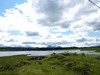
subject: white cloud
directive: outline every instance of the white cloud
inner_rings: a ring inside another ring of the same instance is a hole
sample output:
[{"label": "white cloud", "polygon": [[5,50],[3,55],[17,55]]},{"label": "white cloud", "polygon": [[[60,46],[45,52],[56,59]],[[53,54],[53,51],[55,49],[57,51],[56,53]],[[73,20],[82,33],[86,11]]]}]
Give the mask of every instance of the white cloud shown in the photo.
[{"label": "white cloud", "polygon": [[[14,8],[8,9],[5,10],[4,16],[0,16],[0,36],[1,34],[0,38],[2,45],[7,46],[46,46],[52,44],[50,45],[73,46],[90,46],[91,44],[96,45],[100,44],[100,38],[95,37],[97,36],[92,37],[92,38],[87,35],[90,32],[96,31],[100,32],[100,19],[99,19],[100,17],[99,12],[100,14],[100,10],[94,6],[87,0],[79,0],[75,1],[71,0],[43,0],[45,1],[39,0],[28,0],[22,4],[17,4]],[[14,30],[19,31],[20,34],[11,35],[8,31],[12,31]],[[36,42],[33,44],[28,44],[27,42]],[[70,31],[68,36],[67,32],[69,29]],[[98,0],[96,0],[98,4]],[[96,40],[99,39],[98,41]],[[26,45],[25,42],[27,43]],[[74,33],[71,33],[72,32]]]},{"label": "white cloud", "polygon": [[70,10],[66,9],[63,16],[63,18],[66,20],[73,20],[74,16],[75,16],[82,6],[81,4],[77,4],[77,5],[71,8],[68,9]]}]

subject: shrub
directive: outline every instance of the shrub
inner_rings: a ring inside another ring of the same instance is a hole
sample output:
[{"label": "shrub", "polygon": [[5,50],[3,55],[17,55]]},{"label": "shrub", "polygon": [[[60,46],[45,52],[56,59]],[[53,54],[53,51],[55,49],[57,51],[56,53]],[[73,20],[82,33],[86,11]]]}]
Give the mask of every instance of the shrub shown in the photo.
[{"label": "shrub", "polygon": [[67,52],[61,54],[65,56],[70,56],[71,54],[69,52],[65,53]]},{"label": "shrub", "polygon": [[100,60],[100,55],[99,55],[94,59],[99,60]]},{"label": "shrub", "polygon": [[40,60],[37,61],[39,65],[42,65],[43,64],[42,61],[38,61]]},{"label": "shrub", "polygon": [[66,57],[62,56],[58,56],[57,59],[60,60],[64,59]]},{"label": "shrub", "polygon": [[30,65],[31,63],[32,62],[22,61],[18,61],[15,63],[15,67],[20,67],[26,65]]},{"label": "shrub", "polygon": [[62,65],[62,63],[60,62],[55,62],[57,61],[53,62],[50,62],[50,64],[55,65]]},{"label": "shrub", "polygon": [[64,62],[69,62],[73,59],[69,58],[63,58],[65,59],[61,59],[62,64]]},{"label": "shrub", "polygon": [[74,68],[74,70],[82,74],[83,75],[90,75],[91,69],[89,64],[85,64],[81,66],[79,66],[79,65]]},{"label": "shrub", "polygon": [[12,70],[14,69],[14,66],[9,64],[4,64],[6,65],[1,65],[0,67],[0,71]]},{"label": "shrub", "polygon": [[75,56],[79,55],[75,52],[75,53],[72,54]]},{"label": "shrub", "polygon": [[82,53],[83,56],[86,56],[85,53]]},{"label": "shrub", "polygon": [[74,70],[73,69],[76,64],[75,62],[70,62],[66,64],[65,63],[64,68],[67,70],[72,70],[70,69]]}]

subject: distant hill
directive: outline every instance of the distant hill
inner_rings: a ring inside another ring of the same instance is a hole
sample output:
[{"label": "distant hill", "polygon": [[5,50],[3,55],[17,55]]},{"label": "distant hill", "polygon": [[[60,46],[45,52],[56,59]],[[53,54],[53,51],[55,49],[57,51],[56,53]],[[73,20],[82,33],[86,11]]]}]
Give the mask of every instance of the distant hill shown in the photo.
[{"label": "distant hill", "polygon": [[45,50],[43,51],[50,50],[65,50],[74,49],[87,48],[100,48],[100,46],[96,46],[88,47],[67,47],[53,46],[48,46],[46,47],[41,47],[43,48],[35,47],[0,47],[0,51],[34,51],[39,50],[37,51]]},{"label": "distant hill", "polygon": [[53,46],[49,46],[47,47],[41,47],[43,48],[35,47],[0,47],[0,51],[30,51],[41,50],[45,50],[43,51],[48,50],[59,50],[72,49],[77,49],[77,47],[65,47],[55,46],[57,47]]}]

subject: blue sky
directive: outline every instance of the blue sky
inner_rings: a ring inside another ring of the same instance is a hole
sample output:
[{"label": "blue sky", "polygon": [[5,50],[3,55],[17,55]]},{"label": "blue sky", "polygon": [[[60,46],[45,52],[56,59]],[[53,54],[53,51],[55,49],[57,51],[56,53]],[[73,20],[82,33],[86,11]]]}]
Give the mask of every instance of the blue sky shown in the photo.
[{"label": "blue sky", "polygon": [[6,9],[15,8],[13,7],[17,4],[21,4],[27,0],[0,0],[0,15],[4,15],[2,14],[4,13]]},{"label": "blue sky", "polygon": [[100,35],[100,32],[90,32],[89,35],[91,37],[98,37],[99,39]]},{"label": "blue sky", "polygon": [[[18,46],[27,47],[46,47],[49,45],[53,46],[72,47],[72,46],[83,47],[91,46],[100,45],[100,9],[99,9],[87,0],[64,0],[0,0],[0,42],[1,40],[0,45],[3,46],[9,46],[14,47]],[[99,6],[100,5],[100,1],[98,0],[91,0]]]}]

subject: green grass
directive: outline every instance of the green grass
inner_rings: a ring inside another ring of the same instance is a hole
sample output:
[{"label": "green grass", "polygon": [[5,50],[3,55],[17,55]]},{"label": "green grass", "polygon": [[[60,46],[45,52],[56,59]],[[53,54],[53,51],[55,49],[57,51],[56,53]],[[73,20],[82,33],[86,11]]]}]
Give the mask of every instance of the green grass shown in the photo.
[{"label": "green grass", "polygon": [[84,50],[88,50],[93,51],[100,52],[100,48],[98,47],[99,48],[93,47],[89,47],[91,48],[80,48],[78,49]]},{"label": "green grass", "polygon": [[[50,56],[46,56],[46,58],[42,58],[44,59],[38,61],[37,59],[35,60],[28,60],[28,59],[33,57],[31,56],[20,55],[14,56],[4,57],[0,57],[0,75],[100,75],[100,55],[88,55],[90,54],[83,56],[85,55],[79,54],[72,54],[66,53],[64,54],[57,54],[54,56],[48,55]],[[39,61],[43,62],[41,63],[43,64],[39,64]],[[31,64],[28,64],[29,63]]]},{"label": "green grass", "polygon": [[79,47],[81,48],[75,47],[71,47],[57,48],[27,48],[13,47],[2,47],[1,49],[0,47],[0,51],[46,51],[50,50],[48,51],[57,50],[78,50],[76,49],[85,50],[93,50],[99,52],[100,52],[100,47]]}]

